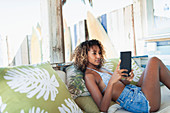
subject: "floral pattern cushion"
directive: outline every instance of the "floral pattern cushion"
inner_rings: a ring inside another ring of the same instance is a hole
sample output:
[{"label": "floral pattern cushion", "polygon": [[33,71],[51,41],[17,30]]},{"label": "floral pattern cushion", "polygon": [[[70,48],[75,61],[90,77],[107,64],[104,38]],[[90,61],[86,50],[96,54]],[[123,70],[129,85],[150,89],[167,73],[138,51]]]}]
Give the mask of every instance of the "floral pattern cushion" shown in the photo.
[{"label": "floral pattern cushion", "polygon": [[67,78],[66,76],[67,80],[67,84],[69,91],[71,94],[71,95],[74,99],[78,97],[79,96],[89,96],[90,94],[87,89],[85,85],[85,82],[83,78],[84,75],[83,72],[82,73],[79,69],[78,71],[74,66],[75,65],[72,65],[66,68],[66,72]]},{"label": "floral pattern cushion", "polygon": [[0,68],[0,113],[53,113],[61,113],[65,112],[74,113],[82,113],[82,111],[77,105],[71,97],[71,96],[66,86],[63,82],[59,77],[56,72],[51,66],[49,62],[39,64],[31,65],[26,65],[22,66],[8,67]]}]

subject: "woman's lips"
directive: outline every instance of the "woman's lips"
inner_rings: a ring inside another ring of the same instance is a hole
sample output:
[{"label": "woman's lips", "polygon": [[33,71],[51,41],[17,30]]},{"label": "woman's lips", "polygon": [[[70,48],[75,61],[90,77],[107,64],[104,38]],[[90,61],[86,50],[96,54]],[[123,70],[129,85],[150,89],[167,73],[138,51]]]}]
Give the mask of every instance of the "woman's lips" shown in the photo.
[{"label": "woman's lips", "polygon": [[97,63],[100,63],[100,60],[96,60]]}]

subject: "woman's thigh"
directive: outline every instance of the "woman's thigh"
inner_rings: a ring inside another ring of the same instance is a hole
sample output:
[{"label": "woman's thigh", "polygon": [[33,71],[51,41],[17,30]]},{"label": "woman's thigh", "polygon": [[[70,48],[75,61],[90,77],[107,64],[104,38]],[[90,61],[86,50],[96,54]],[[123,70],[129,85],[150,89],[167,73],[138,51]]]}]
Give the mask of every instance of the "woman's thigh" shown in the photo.
[{"label": "woman's thigh", "polygon": [[159,71],[159,59],[155,58],[151,58],[148,63],[137,85],[141,87],[142,89],[142,91],[145,95],[148,100],[151,107],[151,111],[155,111],[155,110],[159,109],[160,105],[160,100],[161,102],[160,97],[161,99],[160,90],[160,86]]}]

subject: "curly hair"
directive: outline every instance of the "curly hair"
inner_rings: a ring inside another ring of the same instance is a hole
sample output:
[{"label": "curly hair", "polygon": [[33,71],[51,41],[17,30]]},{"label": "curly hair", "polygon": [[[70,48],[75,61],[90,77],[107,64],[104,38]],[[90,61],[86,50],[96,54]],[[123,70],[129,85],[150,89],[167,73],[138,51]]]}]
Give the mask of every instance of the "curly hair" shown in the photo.
[{"label": "curly hair", "polygon": [[97,45],[99,48],[101,52],[101,58],[100,62],[101,61],[99,65],[98,64],[98,68],[101,68],[102,67],[105,60],[104,59],[105,51],[103,46],[100,41],[96,40],[97,39],[93,39],[91,40],[87,40],[83,42],[78,46],[77,46],[75,50],[72,59],[73,57],[74,65],[75,65],[77,69],[82,70],[80,71],[85,72],[88,62],[88,51],[90,51],[90,48],[93,46]]}]

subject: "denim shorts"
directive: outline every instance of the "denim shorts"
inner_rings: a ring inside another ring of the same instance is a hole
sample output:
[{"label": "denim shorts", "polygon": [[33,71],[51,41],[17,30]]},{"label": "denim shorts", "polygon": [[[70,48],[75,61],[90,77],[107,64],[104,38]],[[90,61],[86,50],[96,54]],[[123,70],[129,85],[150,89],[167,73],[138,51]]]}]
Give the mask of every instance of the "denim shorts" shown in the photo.
[{"label": "denim shorts", "polygon": [[120,95],[116,102],[126,110],[131,112],[144,113],[149,113],[150,108],[149,103],[149,102],[146,98],[142,91],[141,92],[141,88],[134,85],[133,85],[129,84],[131,85],[126,85],[124,89]]}]

